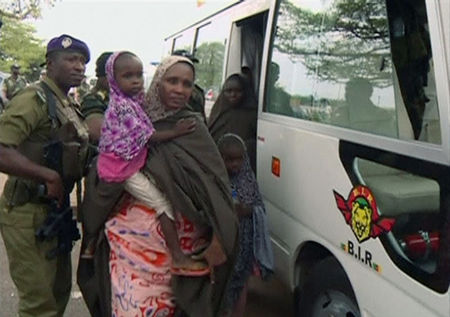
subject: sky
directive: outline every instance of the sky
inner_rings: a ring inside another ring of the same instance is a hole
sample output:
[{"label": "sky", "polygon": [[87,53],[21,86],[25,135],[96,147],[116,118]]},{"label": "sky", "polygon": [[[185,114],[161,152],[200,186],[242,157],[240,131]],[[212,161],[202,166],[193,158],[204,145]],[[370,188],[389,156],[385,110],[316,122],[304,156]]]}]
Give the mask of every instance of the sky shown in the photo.
[{"label": "sky", "polygon": [[141,57],[146,72],[155,71],[150,63],[160,61],[163,53],[163,42],[166,37],[228,5],[234,1],[226,0],[205,0],[203,5],[197,7],[197,0],[118,0],[114,1],[100,0],[58,0],[53,7],[43,7],[42,18],[31,22],[37,30],[37,37],[42,39],[47,43],[51,38],[64,34],[69,34],[86,42],[90,49],[91,55],[91,60],[87,66],[86,76],[95,76],[95,60],[103,51],[129,50]]}]

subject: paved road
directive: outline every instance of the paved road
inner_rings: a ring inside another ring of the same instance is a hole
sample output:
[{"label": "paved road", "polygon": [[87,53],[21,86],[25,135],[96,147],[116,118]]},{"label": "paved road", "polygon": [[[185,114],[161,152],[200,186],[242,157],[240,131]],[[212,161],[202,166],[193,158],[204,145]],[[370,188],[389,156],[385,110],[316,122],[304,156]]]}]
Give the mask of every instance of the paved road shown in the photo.
[{"label": "paved road", "polygon": [[[255,278],[250,281],[248,300],[245,317],[288,317],[293,316],[291,297],[290,293],[275,277],[266,283]],[[8,264],[3,242],[0,235],[0,317],[11,317],[16,316],[16,312],[18,299],[16,290],[10,278]],[[90,317],[75,281],[75,270],[73,273],[73,286],[71,298],[68,305],[65,316],[68,317]],[[79,251],[79,243],[77,243],[72,254],[72,260],[76,267]],[[3,188],[3,184],[5,179],[4,175],[0,174],[0,193]]]},{"label": "paved road", "polygon": [[[0,238],[0,315],[2,317],[11,317],[16,316],[15,312],[16,312],[18,300],[17,293],[9,274],[8,264],[2,238]],[[73,284],[74,286],[72,290],[71,298],[68,305],[65,316],[76,317],[88,317],[89,315],[88,311],[81,296],[81,293],[76,285],[75,276],[75,272],[73,272]],[[72,259],[73,263],[77,263],[79,251],[78,247],[78,243],[72,255]]]}]

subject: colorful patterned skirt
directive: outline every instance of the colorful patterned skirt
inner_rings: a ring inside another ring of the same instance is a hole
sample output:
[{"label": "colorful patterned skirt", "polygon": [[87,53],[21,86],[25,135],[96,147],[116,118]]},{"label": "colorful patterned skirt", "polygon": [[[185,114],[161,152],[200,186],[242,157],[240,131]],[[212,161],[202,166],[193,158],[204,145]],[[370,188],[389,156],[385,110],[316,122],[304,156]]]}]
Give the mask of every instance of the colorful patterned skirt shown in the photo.
[{"label": "colorful patterned skirt", "polygon": [[[171,258],[166,245],[155,210],[136,202],[130,201],[120,208],[120,212],[106,222],[105,231],[110,247],[110,262],[112,313],[112,317],[169,317],[174,315],[175,309],[175,298],[170,286],[171,278],[170,272]],[[177,229],[182,250],[189,254],[201,249],[206,245],[206,240],[201,237],[205,236],[195,228],[191,222],[178,215],[177,220]]]}]

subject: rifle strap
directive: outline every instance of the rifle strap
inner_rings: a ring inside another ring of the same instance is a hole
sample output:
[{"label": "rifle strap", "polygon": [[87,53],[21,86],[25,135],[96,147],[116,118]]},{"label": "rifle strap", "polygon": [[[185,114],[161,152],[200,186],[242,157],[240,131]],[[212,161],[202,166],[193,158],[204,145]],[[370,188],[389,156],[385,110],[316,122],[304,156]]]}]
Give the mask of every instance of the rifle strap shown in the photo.
[{"label": "rifle strap", "polygon": [[41,81],[40,84],[45,94],[48,108],[48,113],[51,120],[52,121],[52,125],[54,128],[58,126],[58,120],[56,112],[56,101],[54,97],[53,93],[50,88],[46,83]]}]

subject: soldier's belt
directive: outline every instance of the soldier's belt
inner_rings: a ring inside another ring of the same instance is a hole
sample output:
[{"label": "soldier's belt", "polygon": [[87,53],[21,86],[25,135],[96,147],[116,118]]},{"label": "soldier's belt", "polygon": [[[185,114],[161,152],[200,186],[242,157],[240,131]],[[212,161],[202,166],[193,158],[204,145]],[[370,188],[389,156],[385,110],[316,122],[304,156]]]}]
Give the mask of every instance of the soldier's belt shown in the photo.
[{"label": "soldier's belt", "polygon": [[27,203],[46,203],[45,193],[42,192],[42,187],[39,186],[39,184],[33,181],[23,179],[15,177],[10,177],[7,181],[4,187],[3,194],[7,201],[10,207],[21,206]]}]

